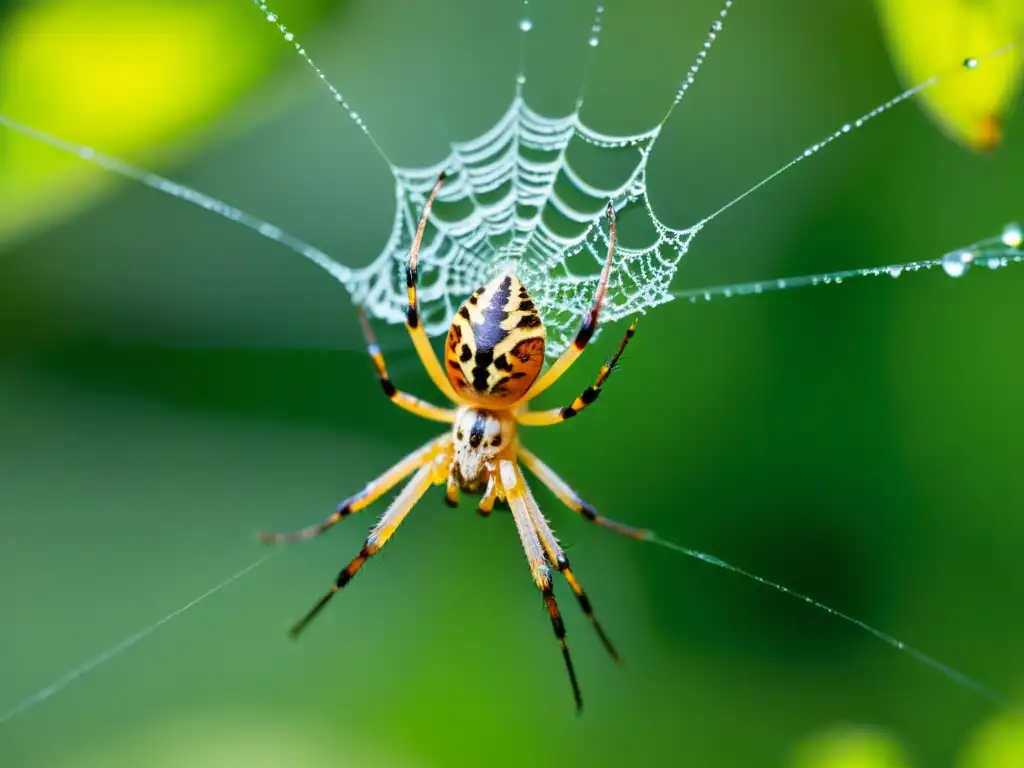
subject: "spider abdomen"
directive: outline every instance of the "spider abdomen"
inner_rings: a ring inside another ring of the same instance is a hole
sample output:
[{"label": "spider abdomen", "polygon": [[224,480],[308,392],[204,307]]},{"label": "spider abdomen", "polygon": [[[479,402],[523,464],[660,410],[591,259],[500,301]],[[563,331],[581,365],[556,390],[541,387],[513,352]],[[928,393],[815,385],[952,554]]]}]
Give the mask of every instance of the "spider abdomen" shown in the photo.
[{"label": "spider abdomen", "polygon": [[510,413],[502,412],[467,406],[460,409],[452,428],[453,450],[452,473],[461,489],[470,493],[479,493],[486,484],[498,458],[503,455],[514,455],[516,439],[516,422]]},{"label": "spider abdomen", "polygon": [[447,377],[458,394],[476,405],[500,409],[507,408],[526,394],[540,372],[544,359],[546,332],[537,310],[523,285],[514,275],[506,274],[496,278],[472,294],[459,309],[453,320],[447,337],[445,355]]}]

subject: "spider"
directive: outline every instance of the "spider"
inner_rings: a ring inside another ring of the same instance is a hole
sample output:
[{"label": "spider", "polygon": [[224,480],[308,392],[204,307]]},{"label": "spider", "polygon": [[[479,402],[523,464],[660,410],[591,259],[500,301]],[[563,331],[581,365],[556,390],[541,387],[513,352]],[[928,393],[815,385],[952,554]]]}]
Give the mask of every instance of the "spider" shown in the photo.
[{"label": "spider", "polygon": [[555,383],[583,352],[595,332],[606,291],[615,247],[615,210],[609,204],[609,248],[592,305],[573,341],[541,377],[547,332],[526,289],[513,273],[502,274],[473,293],[455,313],[446,339],[444,372],[421,323],[417,295],[419,250],[430,210],[446,176],[442,171],[427,200],[411,248],[407,268],[408,305],[405,323],[420,359],[434,384],[457,408],[442,408],[399,390],[393,384],[365,313],[360,309],[359,316],[368,351],[384,394],[396,405],[420,417],[452,425],[452,429],[419,448],[342,503],[323,522],[292,533],[262,534],[264,542],[294,541],[318,536],[346,517],[365,508],[412,473],[412,477],[371,530],[359,553],[338,574],[334,584],[290,631],[296,638],[327,604],[386,543],[431,485],[446,484],[446,503],[457,507],[461,491],[480,496],[477,513],[489,517],[496,503],[505,502],[510,509],[536,586],[541,593],[568,672],[578,714],[582,709],[582,697],[565,636],[565,628],[553,590],[552,567],[564,577],[611,658],[621,664],[620,656],[597,620],[589,600],[526,481],[520,465],[531,471],[561,502],[588,521],[636,539],[648,538],[651,532],[618,523],[599,514],[518,439],[518,426],[548,426],[566,421],[594,402],[635,332],[636,320],[628,327],[615,353],[601,368],[593,384],[567,406],[548,410],[527,410],[527,403]]}]

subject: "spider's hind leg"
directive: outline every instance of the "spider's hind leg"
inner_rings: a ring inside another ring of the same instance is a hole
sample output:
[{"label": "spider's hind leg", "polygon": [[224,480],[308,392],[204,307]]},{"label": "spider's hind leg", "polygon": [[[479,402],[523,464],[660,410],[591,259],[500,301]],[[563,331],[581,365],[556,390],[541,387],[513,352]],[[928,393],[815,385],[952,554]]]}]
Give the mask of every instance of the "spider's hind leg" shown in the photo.
[{"label": "spider's hind leg", "polygon": [[582,698],[574,667],[565,637],[566,631],[554,594],[550,569],[544,547],[532,520],[527,497],[529,492],[514,460],[502,459],[499,464],[502,489],[508,501],[530,567],[534,582],[541,593],[551,621],[553,631],[560,646],[567,672],[569,676],[578,713],[582,712]]},{"label": "spider's hind leg", "polygon": [[306,615],[293,626],[290,633],[293,637],[297,637],[322,610],[333,596],[346,586],[367,561],[384,547],[412,509],[420,500],[431,485],[444,482],[445,458],[443,454],[431,456],[429,460],[423,463],[384,513],[370,532],[358,554],[338,573],[335,582]]},{"label": "spider's hind leg", "polygon": [[610,657],[618,664],[622,664],[622,658],[594,614],[592,604],[572,570],[569,560],[525,481],[521,471],[517,469],[517,473],[522,484],[526,502],[532,523],[535,528],[548,560],[563,575],[573,592],[582,611],[590,622]]},{"label": "spider's hind leg", "polygon": [[520,444],[518,448],[518,457],[527,468],[565,505],[588,521],[634,539],[641,540],[649,540],[654,535],[652,531],[627,525],[598,514],[594,507],[583,499],[560,477],[535,454]]}]

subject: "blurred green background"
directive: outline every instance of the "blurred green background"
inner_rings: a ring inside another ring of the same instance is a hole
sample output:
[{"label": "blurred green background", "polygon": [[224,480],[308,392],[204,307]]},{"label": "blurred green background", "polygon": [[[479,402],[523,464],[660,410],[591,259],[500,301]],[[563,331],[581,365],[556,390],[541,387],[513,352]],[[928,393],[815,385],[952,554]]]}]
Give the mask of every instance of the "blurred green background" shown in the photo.
[{"label": "blurred green background", "polygon": [[[593,528],[539,494],[626,666],[616,670],[569,599],[563,606],[587,708],[577,719],[561,661],[508,514],[478,520],[470,502],[453,512],[432,491],[392,543],[296,645],[284,633],[358,549],[373,510],[319,540],[289,550],[50,700],[0,728],[2,766],[637,765],[792,766],[819,734],[865,725],[898,742],[913,766],[956,765],[999,708],[857,630],[803,604],[685,557]],[[341,287],[307,262],[242,228],[4,131],[0,141],[0,711],[259,557],[254,531],[306,525],[438,429],[387,404],[359,347],[353,308]],[[706,551],[849,612],[1013,696],[1021,691],[1024,404],[1020,396],[1024,269],[975,270],[958,281],[937,272],[702,304],[674,303],[651,312],[597,407],[561,428],[526,434],[529,444],[605,513]],[[394,201],[388,169],[303,63],[248,3],[64,2],[0,4],[0,113],[119,155],[263,216],[352,265],[369,263],[388,235]],[[910,104],[836,144],[721,217],[699,236],[676,277],[680,288],[935,257],[1020,219],[1024,124],[1011,117],[1002,149],[981,158],[952,145]],[[707,214],[813,142],[899,91],[870,2],[739,2],[705,70],[665,131],[651,161],[650,191],[662,220],[681,227]],[[518,58],[518,3],[322,1],[279,9],[398,164],[436,162],[449,139],[473,137],[499,117],[511,96]],[[605,132],[640,130],[659,120],[718,10],[717,2],[608,1],[583,118]],[[568,112],[578,89],[593,6],[532,0],[527,99],[543,112]],[[399,329],[382,329],[398,386],[425,395],[432,391]],[[543,403],[556,406],[587,384],[619,334],[614,327]]]}]

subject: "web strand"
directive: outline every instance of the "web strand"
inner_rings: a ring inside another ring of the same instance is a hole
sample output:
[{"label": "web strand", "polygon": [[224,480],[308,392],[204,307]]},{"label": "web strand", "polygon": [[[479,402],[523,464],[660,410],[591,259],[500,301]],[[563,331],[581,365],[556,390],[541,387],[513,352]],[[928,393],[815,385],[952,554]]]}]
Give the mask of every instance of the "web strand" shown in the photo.
[{"label": "web strand", "polygon": [[50,699],[78,680],[121,654],[170,622],[250,573],[282,550],[275,550],[263,556],[190,601],[151,624],[125,638],[67,673],[52,683],[25,698],[0,715],[0,729],[14,719]]},{"label": "web strand", "polygon": [[983,61],[987,61],[1005,54],[1014,49],[1015,45],[1009,44],[979,57],[971,57],[960,66],[940,75],[936,75],[908,89],[860,116],[852,122],[845,123],[822,140],[807,147],[801,153],[769,175],[701,220],[698,225],[702,225],[709,222],[808,158],[814,155],[843,136],[862,127],[869,122],[920,93],[957,74],[963,74],[977,70]]},{"label": "web strand", "polygon": [[339,89],[334,86],[296,37],[263,0],[252,0],[253,4],[263,13],[267,21],[276,27],[285,41],[291,45],[298,54],[308,65],[319,79],[329,91],[336,102],[344,109],[348,116],[360,129],[389,168],[394,168],[393,164],[372,134],[363,118],[353,109]]},{"label": "web strand", "polygon": [[861,629],[890,646],[938,672],[958,685],[984,697],[1006,709],[1020,715],[1024,713],[1002,694],[968,675],[889,635],[856,618],[832,608],[806,595],[740,568],[712,555],[665,540],[652,532],[648,532],[648,536],[643,540],[739,575],[808,604]]},{"label": "web strand", "polygon": [[255,231],[261,236],[280,244],[304,257],[322,268],[344,284],[351,279],[353,271],[335,260],[322,251],[266,221],[239,209],[221,200],[103,153],[91,147],[71,142],[18,122],[0,113],[0,125],[59,150],[73,155],[114,174],[133,180],[167,195],[184,201]]},{"label": "web strand", "polygon": [[1022,239],[1019,225],[1010,223],[1006,226],[1000,236],[983,239],[965,247],[951,251],[938,258],[897,263],[884,266],[825,272],[793,277],[673,291],[673,297],[689,299],[691,303],[719,298],[726,298],[755,295],[799,288],[841,284],[846,280],[854,278],[887,276],[892,278],[938,267],[949,277],[961,277],[975,264],[994,270],[1024,261],[1024,253],[1020,249]]}]

